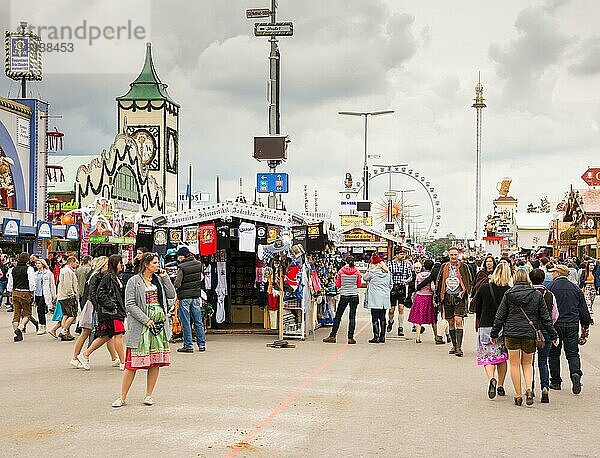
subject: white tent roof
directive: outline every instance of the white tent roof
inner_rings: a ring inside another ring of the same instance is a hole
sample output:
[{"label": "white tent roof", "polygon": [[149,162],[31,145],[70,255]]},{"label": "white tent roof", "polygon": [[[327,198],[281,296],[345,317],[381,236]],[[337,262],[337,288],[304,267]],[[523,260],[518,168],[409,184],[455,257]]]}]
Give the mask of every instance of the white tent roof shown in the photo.
[{"label": "white tent roof", "polygon": [[517,229],[549,229],[551,221],[553,217],[553,213],[537,213],[515,212],[515,218]]}]

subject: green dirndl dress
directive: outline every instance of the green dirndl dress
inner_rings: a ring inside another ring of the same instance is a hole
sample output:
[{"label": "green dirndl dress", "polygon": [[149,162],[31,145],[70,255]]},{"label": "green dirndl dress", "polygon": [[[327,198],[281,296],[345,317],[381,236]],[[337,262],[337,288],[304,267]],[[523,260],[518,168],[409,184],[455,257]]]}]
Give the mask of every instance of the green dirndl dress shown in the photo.
[{"label": "green dirndl dress", "polygon": [[[164,329],[156,336],[150,332],[149,328],[144,326],[141,334],[139,346],[136,348],[128,348],[126,358],[125,368],[131,370],[147,369],[151,367],[161,367],[170,365],[171,359],[169,344],[166,333]],[[164,309],[159,303],[157,286],[153,285],[146,288],[146,313],[148,317],[156,323],[163,322],[166,320]]]}]

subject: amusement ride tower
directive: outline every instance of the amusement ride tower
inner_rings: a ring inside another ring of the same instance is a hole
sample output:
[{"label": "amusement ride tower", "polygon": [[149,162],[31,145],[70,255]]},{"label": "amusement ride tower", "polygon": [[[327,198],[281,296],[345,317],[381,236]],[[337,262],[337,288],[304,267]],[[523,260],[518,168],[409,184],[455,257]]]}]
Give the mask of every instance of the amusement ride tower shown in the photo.
[{"label": "amusement ride tower", "polygon": [[482,110],[487,106],[484,102],[483,93],[483,86],[482,86],[479,73],[478,83],[475,88],[476,94],[472,107],[476,109],[476,174],[475,197],[475,206],[476,210],[475,221],[475,240],[480,240],[482,236],[481,231],[481,149],[482,127]]}]

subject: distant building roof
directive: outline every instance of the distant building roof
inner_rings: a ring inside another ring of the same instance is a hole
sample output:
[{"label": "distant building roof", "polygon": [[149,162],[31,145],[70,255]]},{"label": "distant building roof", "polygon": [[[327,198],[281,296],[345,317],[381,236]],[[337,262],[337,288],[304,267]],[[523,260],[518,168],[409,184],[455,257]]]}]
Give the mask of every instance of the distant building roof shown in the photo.
[{"label": "distant building roof", "polygon": [[130,89],[127,94],[116,98],[117,101],[140,101],[165,100],[178,107],[180,106],[174,101],[173,101],[167,91],[167,84],[161,82],[158,76],[153,63],[151,48],[151,43],[147,43],[146,54],[144,66],[141,72],[135,81],[130,84]]},{"label": "distant building roof", "polygon": [[511,196],[501,196],[494,199],[494,202],[518,202],[518,200]]},{"label": "distant building roof", "polygon": [[553,213],[535,213],[515,212],[515,218],[517,229],[541,229],[548,230],[550,226],[550,223],[553,218]]},{"label": "distant building roof", "polygon": [[64,181],[62,182],[48,181],[48,192],[54,193],[69,192],[75,191],[76,176],[78,168],[82,165],[90,163],[95,158],[99,157],[99,155],[64,155],[50,154],[48,161],[48,165],[59,165],[63,167]]},{"label": "distant building roof", "polygon": [[591,214],[600,214],[600,189],[580,189],[579,193],[583,201],[583,210],[586,215]]}]

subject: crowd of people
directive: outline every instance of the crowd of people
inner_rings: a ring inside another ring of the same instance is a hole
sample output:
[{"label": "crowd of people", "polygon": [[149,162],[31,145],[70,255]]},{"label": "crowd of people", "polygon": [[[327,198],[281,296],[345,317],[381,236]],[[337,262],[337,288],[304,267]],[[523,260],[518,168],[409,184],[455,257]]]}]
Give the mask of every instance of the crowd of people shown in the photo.
[{"label": "crowd of people", "polygon": [[[575,260],[496,258],[490,254],[478,262],[473,258],[462,259],[458,249],[452,247],[443,258],[431,259],[423,255],[415,256],[399,248],[387,263],[375,252],[364,275],[359,271],[352,256],[347,256],[335,279],[339,299],[331,332],[324,342],[335,344],[345,310],[349,309],[348,344],[355,344],[356,315],[360,300],[359,288],[366,286],[364,305],[371,313],[373,335],[369,344],[384,344],[389,332],[405,339],[410,325],[419,345],[428,325],[435,345],[452,344],[448,354],[463,358],[464,319],[470,314],[474,315],[477,338],[476,363],[484,368],[488,380],[487,393],[490,399],[506,395],[505,382],[509,368],[517,405],[532,405],[534,398],[534,357],[536,352],[542,403],[549,403],[549,390],[560,390],[562,386],[560,358],[563,350],[567,360],[573,394],[580,394],[582,373],[578,347],[586,342],[592,324],[593,304],[598,287],[596,263],[591,258],[580,264]],[[180,248],[177,254],[177,275],[171,280],[161,266],[159,256],[140,247],[129,264],[119,255],[78,258],[66,255],[45,260],[24,252],[11,259],[2,253],[0,260],[0,289],[8,311],[13,313],[12,325],[15,343],[23,341],[28,325],[35,327],[37,336],[47,334],[62,342],[74,342],[69,364],[76,369],[90,370],[92,353],[105,345],[114,367],[123,370],[120,395],[113,403],[114,408],[124,406],[137,370],[147,369],[146,405],[153,405],[152,395],[161,367],[170,365],[171,314],[175,314],[182,327],[183,345],[177,352],[194,353],[194,340],[200,353],[206,350],[202,311],[202,263],[186,248]],[[47,316],[50,312],[55,325],[47,331]]]},{"label": "crowd of people", "polygon": [[353,256],[349,255],[335,278],[340,298],[330,335],[322,341],[335,344],[345,310],[349,307],[348,344],[355,344],[356,313],[360,302],[359,288],[365,283],[364,307],[370,310],[373,330],[372,344],[386,343],[386,333],[392,333],[396,324],[398,337],[405,337],[405,309],[411,310],[406,320],[415,335],[415,342],[419,344],[426,325],[431,326],[435,345],[451,344],[450,355],[463,358],[464,319],[470,314],[474,315],[477,338],[476,363],[484,368],[488,378],[487,393],[490,399],[507,394],[504,385],[509,368],[515,394],[514,403],[520,407],[525,396],[525,404],[531,406],[534,402],[534,357],[536,352],[542,403],[549,403],[549,390],[561,390],[562,384],[560,359],[563,349],[568,365],[573,394],[580,394],[582,373],[578,346],[585,344],[592,324],[593,304],[599,284],[595,279],[596,265],[592,258],[578,266],[577,260],[561,261],[547,258],[521,259],[505,256],[499,258],[489,255],[478,262],[473,258],[461,259],[458,248],[451,248],[444,258],[430,259],[423,255],[411,257],[408,252],[398,249],[392,259],[386,263],[378,252],[374,252],[364,275],[357,269]]},{"label": "crowd of people", "polygon": [[[182,326],[184,344],[177,352],[193,353],[192,336],[192,322],[199,351],[206,349],[200,302],[201,263],[184,247],[177,252],[178,266],[177,275],[173,282],[161,267],[159,256],[140,247],[131,263],[127,263],[119,254],[95,257],[85,256],[80,261],[73,255],[56,256],[49,262],[24,252],[10,260],[3,254],[1,260],[0,287],[7,299],[6,309],[13,313],[12,325],[15,343],[23,341],[29,323],[35,327],[37,336],[47,334],[62,342],[74,342],[69,364],[75,369],[91,370],[91,355],[102,346],[106,346],[113,366],[123,371],[120,396],[112,403],[113,407],[121,407],[126,404],[127,396],[138,370],[147,370],[146,395],[142,403],[151,406],[154,402],[152,395],[158,379],[160,367],[169,366],[171,359],[170,351],[171,327],[168,315],[176,312]],[[47,316],[50,312],[55,325],[47,331]],[[32,315],[35,306],[37,319]],[[175,297],[180,300],[175,308]]]}]

